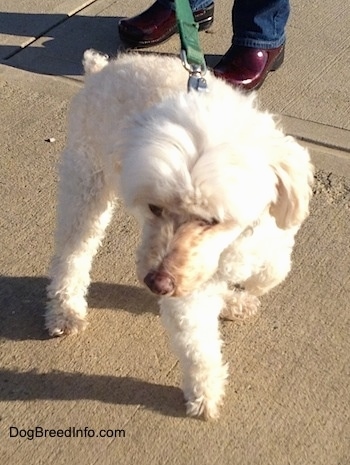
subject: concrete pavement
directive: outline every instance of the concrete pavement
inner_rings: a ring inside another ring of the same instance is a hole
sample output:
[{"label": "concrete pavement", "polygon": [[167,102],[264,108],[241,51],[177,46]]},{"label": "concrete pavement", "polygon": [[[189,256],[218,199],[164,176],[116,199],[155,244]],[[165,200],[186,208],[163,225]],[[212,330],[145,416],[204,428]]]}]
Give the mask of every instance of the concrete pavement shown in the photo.
[{"label": "concrete pavement", "polygon": [[[160,324],[155,300],[137,284],[134,268],[134,251],[137,240],[136,225],[120,208],[93,267],[88,330],[76,337],[49,340],[43,329],[46,275],[53,245],[57,161],[66,137],[66,113],[69,102],[81,85],[81,56],[89,46],[114,55],[120,46],[117,31],[117,18],[137,13],[150,3],[145,0],[128,3],[120,0],[4,1],[0,9],[0,132],[1,136],[0,221],[1,253],[0,262],[0,462],[6,464],[127,464],[348,465],[350,461],[350,341],[349,334],[350,288],[350,84],[350,13],[345,1],[334,0],[331,6],[320,0],[312,2],[294,1],[289,27],[286,62],[278,72],[271,75],[259,93],[261,106],[279,115],[286,129],[309,146],[317,171],[311,215],[300,232],[294,255],[294,269],[287,280],[262,300],[260,315],[244,324],[222,323],[225,359],[230,362],[230,381],[220,420],[208,423],[184,418],[177,363],[168,346],[166,335]],[[230,45],[230,1],[217,2],[215,26],[199,37],[209,65],[213,65]],[[34,428],[63,431],[63,437],[28,438]],[[179,39],[175,37],[153,50],[178,54]]]}]

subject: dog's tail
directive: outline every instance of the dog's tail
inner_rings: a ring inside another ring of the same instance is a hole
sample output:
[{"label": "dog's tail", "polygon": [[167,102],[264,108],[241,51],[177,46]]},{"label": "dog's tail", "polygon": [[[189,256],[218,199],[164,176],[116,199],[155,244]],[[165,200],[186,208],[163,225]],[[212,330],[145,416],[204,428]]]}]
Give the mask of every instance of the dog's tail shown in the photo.
[{"label": "dog's tail", "polygon": [[84,69],[86,74],[90,74],[98,72],[104,68],[108,63],[109,59],[108,55],[104,54],[103,54],[92,49],[89,49],[84,52],[83,59],[83,63]]}]

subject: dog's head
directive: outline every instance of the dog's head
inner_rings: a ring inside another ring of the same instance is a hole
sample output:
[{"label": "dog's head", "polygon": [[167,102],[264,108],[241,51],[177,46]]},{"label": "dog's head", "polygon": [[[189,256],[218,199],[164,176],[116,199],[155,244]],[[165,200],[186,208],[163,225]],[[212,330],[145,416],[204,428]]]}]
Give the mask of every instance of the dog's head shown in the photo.
[{"label": "dog's head", "polygon": [[222,115],[224,104],[220,105],[210,97],[187,96],[171,100],[135,118],[124,139],[121,173],[121,183],[124,200],[140,220],[142,227],[142,239],[138,254],[138,277],[157,295],[182,296],[198,288],[215,275],[222,253],[248,228],[257,222],[264,215],[273,215],[276,220],[276,227],[283,229],[299,226],[308,213],[312,172],[307,151],[277,129],[271,117],[254,109],[251,100],[234,93],[237,113],[241,109],[241,115]]},{"label": "dog's head", "polygon": [[145,283],[152,292],[159,295],[183,296],[193,291],[211,278],[218,268],[218,261],[222,252],[240,233],[241,229],[231,222],[219,223],[215,220],[209,221],[176,213],[150,205],[149,207],[155,217],[144,224],[143,233],[144,231],[143,241],[138,254],[138,278]]}]

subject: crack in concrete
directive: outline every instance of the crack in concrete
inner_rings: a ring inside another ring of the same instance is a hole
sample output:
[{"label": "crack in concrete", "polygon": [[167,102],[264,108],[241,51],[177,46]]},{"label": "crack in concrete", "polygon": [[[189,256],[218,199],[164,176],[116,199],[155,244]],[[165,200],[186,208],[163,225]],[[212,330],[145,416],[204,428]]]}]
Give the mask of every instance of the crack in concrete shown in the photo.
[{"label": "crack in concrete", "polygon": [[82,11],[89,6],[98,1],[99,0],[91,0],[85,2],[80,6],[71,12],[66,14],[61,20],[59,20],[53,25],[42,31],[36,36],[28,39],[28,41],[18,46],[18,48],[10,53],[0,61],[5,62],[20,53],[31,45],[36,41],[50,32],[74,16]]}]

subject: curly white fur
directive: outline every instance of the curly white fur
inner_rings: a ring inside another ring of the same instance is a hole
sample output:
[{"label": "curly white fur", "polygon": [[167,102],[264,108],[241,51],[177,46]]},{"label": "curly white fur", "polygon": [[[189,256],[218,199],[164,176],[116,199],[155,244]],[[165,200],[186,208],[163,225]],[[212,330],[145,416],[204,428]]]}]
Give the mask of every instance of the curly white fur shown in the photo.
[{"label": "curly white fur", "polygon": [[74,333],[86,327],[86,298],[91,264],[111,217],[116,195],[121,195],[126,205],[140,220],[142,236],[137,258],[137,276],[155,293],[160,295],[161,316],[183,371],[183,388],[189,415],[216,418],[222,401],[228,368],[222,360],[218,317],[243,318],[256,312],[259,302],[258,297],[282,281],[290,270],[294,236],[307,215],[313,175],[307,151],[277,127],[272,117],[256,108],[254,95],[244,95],[207,72],[208,93],[186,92],[187,73],[177,58],[132,54],[124,55],[111,62],[94,51],[86,51],[84,57],[86,79],[85,86],[72,102],[67,145],[61,160],[56,236],[56,249],[51,268],[46,326],[52,336]]}]

